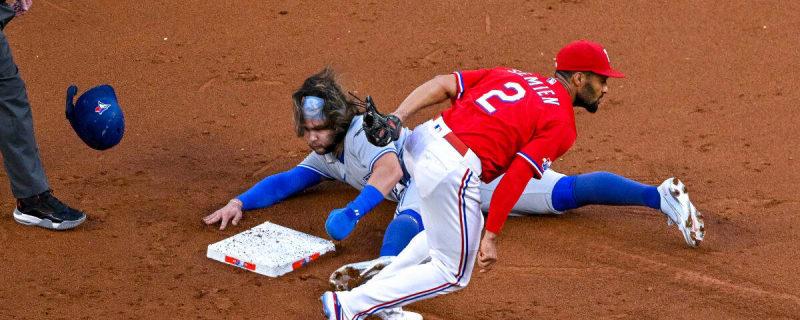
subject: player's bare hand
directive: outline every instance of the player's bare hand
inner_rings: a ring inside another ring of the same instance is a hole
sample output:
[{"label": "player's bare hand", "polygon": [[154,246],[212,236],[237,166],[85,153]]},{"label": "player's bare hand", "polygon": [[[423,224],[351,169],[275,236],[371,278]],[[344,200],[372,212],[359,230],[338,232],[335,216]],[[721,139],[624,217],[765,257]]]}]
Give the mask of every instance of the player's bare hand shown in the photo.
[{"label": "player's bare hand", "polygon": [[224,230],[229,222],[233,225],[236,226],[242,217],[243,213],[242,211],[243,205],[241,201],[237,199],[232,199],[228,204],[220,209],[202,219],[208,225],[214,224],[220,221],[220,230]]},{"label": "player's bare hand", "polygon": [[479,249],[477,262],[479,267],[481,268],[480,272],[490,271],[497,260],[496,241],[497,235],[487,230],[480,244],[480,249]]}]

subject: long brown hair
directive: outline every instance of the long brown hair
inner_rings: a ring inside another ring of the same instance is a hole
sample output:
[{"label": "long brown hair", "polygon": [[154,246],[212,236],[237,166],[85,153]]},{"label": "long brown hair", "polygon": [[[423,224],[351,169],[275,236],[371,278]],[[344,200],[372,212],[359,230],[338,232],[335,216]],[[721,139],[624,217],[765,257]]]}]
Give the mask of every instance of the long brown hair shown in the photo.
[{"label": "long brown hair", "polygon": [[321,71],[311,76],[306,79],[301,87],[292,95],[296,134],[301,138],[304,134],[304,117],[302,107],[302,101],[305,96],[313,96],[318,97],[324,100],[323,108],[323,112],[325,119],[325,128],[333,129],[335,133],[335,138],[334,142],[338,147],[334,150],[341,151],[341,145],[352,120],[357,115],[362,113],[358,106],[354,101],[347,98],[346,93],[336,81],[337,76],[330,67],[326,67]]}]

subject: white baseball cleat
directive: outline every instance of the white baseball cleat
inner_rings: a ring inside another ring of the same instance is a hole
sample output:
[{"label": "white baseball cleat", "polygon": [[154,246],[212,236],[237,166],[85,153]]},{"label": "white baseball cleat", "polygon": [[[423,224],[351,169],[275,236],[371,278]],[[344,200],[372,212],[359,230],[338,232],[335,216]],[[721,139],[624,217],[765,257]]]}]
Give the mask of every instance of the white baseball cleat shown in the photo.
[{"label": "white baseball cleat", "polygon": [[674,178],[670,178],[666,180],[657,188],[661,198],[661,211],[669,217],[667,222],[669,226],[676,225],[683,235],[684,239],[689,246],[693,247],[697,247],[702,243],[704,236],[704,223],[702,214],[696,210],[695,206],[690,202],[686,186],[679,180]]},{"label": "white baseball cleat", "polygon": [[329,283],[335,291],[349,291],[367,281],[376,275],[381,270],[390,264],[394,260],[395,256],[385,256],[372,260],[348,264],[341,267],[332,273],[329,279]]},{"label": "white baseball cleat", "polygon": [[395,308],[387,309],[375,314],[377,316],[383,320],[421,320],[424,318],[418,313],[408,311],[404,311],[400,306]]},{"label": "white baseball cleat", "polygon": [[323,312],[326,318],[330,320],[339,320],[344,318],[341,309],[341,307],[337,300],[335,293],[328,291],[323,294],[320,298],[323,306]]},{"label": "white baseball cleat", "polygon": [[403,308],[399,307],[384,310],[375,314],[377,316],[383,320],[422,320],[422,315],[418,313],[409,311],[403,311]]}]

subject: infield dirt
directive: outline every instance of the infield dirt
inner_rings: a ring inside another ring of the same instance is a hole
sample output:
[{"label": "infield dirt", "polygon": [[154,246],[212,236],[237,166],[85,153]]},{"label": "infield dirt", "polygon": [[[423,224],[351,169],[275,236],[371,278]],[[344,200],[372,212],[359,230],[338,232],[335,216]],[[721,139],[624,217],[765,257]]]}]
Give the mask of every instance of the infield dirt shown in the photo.
[{"label": "infield dirt", "polygon": [[[538,318],[709,319],[800,318],[798,161],[800,26],[800,1],[402,1],[188,1],[36,0],[31,11],[5,28],[31,100],[38,143],[49,180],[57,197],[89,214],[88,222],[73,230],[59,233],[17,224],[12,217],[14,202],[4,173],[0,179],[0,212],[0,319],[149,319],[153,318],[198,319],[322,319],[319,297],[327,288],[327,276],[341,264],[375,258],[394,206],[386,201],[364,219],[348,239],[337,243],[337,251],[275,280],[205,258],[206,246],[267,220],[324,238],[326,213],[351,201],[357,192],[342,184],[326,183],[272,207],[247,213],[240,225],[222,231],[202,223],[204,217],[264,177],[294,167],[309,151],[294,133],[289,96],[306,77],[328,65],[333,66],[348,89],[373,96],[381,111],[392,111],[413,88],[437,74],[482,67],[507,66],[546,75],[553,72],[553,59],[560,47],[579,38],[598,42],[607,47],[613,66],[628,77],[609,80],[609,92],[596,115],[576,109],[578,141],[552,168],[570,175],[605,169],[655,186],[673,175],[686,182],[693,202],[705,215],[707,239],[698,250],[689,248],[660,212],[644,208],[590,206],[555,217],[509,218],[499,244],[499,262],[490,273],[475,273],[469,286],[459,292],[408,306],[428,319],[531,319]],[[126,133],[120,145],[103,153],[87,148],[64,119],[64,95],[72,82],[83,92],[104,82],[114,86],[126,117]],[[444,106],[417,114],[408,125],[415,125],[441,111]]]}]

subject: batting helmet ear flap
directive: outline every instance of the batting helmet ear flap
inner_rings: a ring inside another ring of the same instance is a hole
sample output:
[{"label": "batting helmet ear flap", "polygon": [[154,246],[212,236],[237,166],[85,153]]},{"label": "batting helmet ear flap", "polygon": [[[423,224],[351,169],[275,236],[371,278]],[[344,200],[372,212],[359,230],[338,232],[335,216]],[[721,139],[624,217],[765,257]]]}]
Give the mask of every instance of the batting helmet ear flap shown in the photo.
[{"label": "batting helmet ear flap", "polygon": [[72,121],[74,105],[73,103],[74,99],[74,96],[77,92],[77,86],[73,84],[67,89],[66,100],[66,109],[65,113],[68,120]]},{"label": "batting helmet ear flap", "polygon": [[124,119],[122,111],[118,104],[116,95],[111,85],[101,85],[87,91],[79,97],[74,105],[73,100],[78,88],[73,84],[67,90],[65,114],[75,132],[90,147],[97,150],[104,150],[113,147],[121,141],[124,131]]}]

